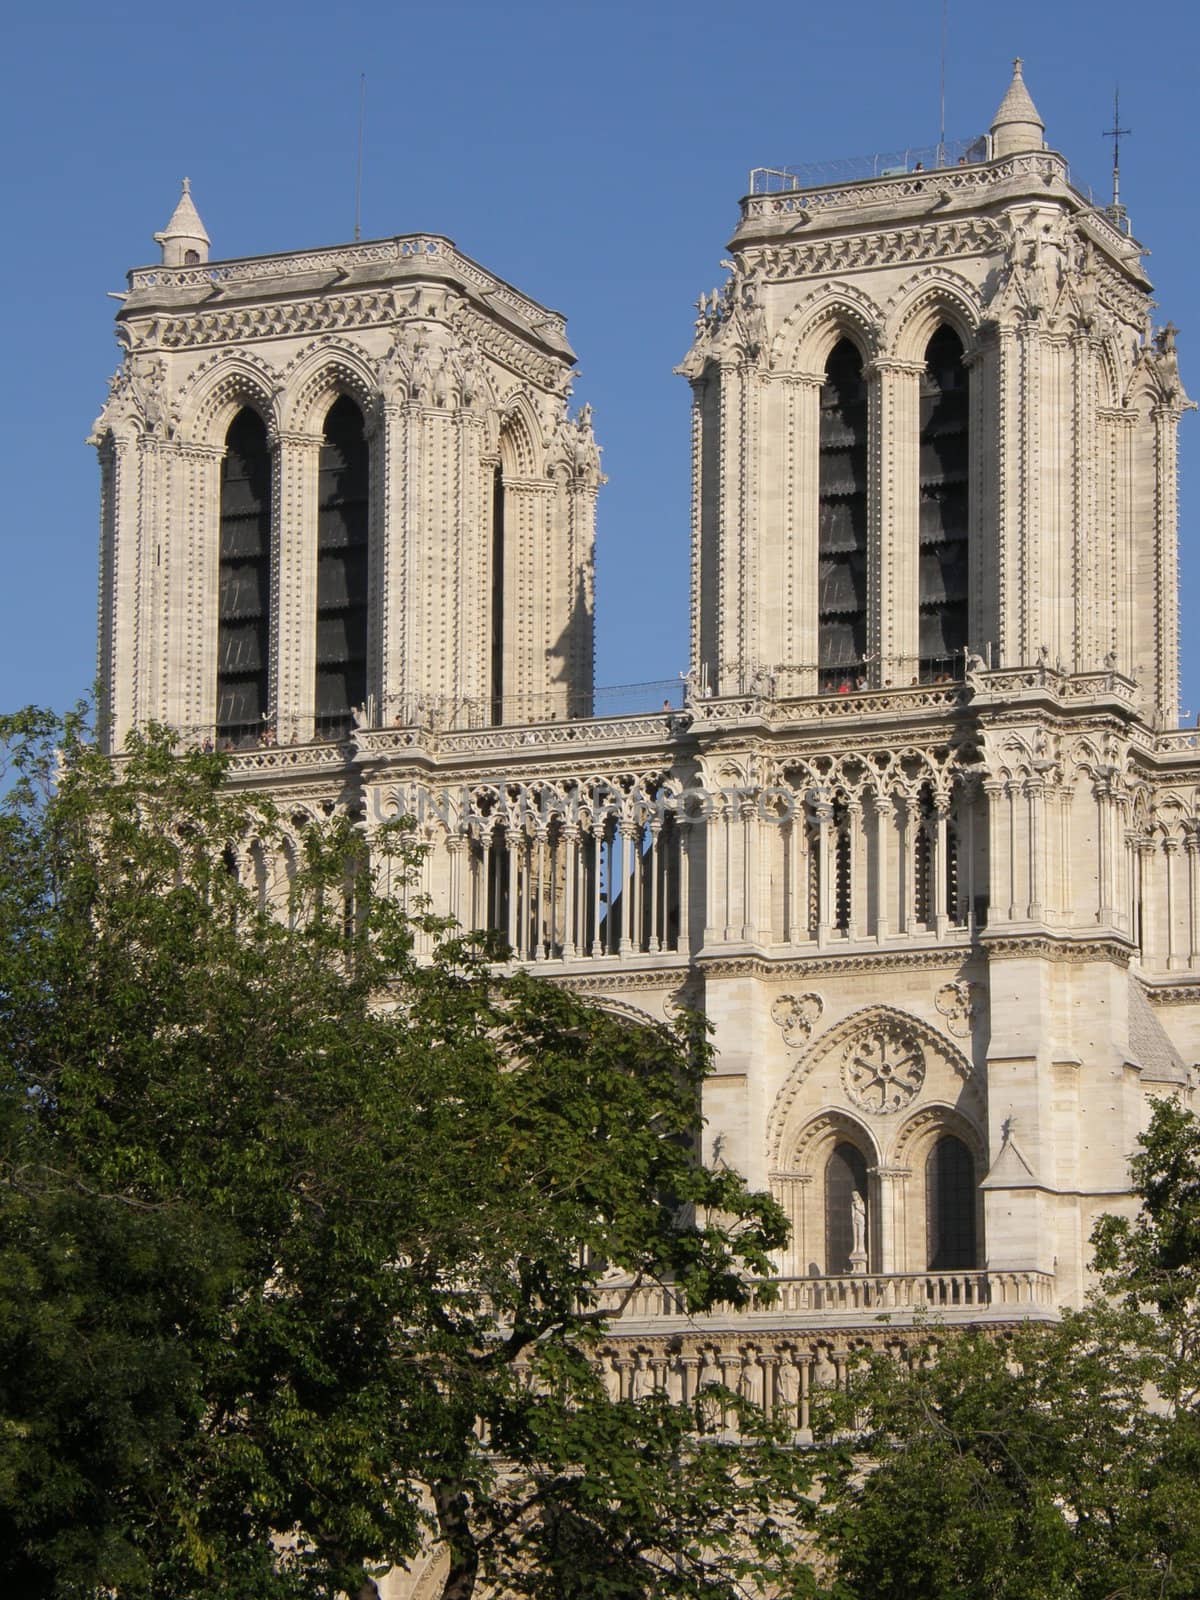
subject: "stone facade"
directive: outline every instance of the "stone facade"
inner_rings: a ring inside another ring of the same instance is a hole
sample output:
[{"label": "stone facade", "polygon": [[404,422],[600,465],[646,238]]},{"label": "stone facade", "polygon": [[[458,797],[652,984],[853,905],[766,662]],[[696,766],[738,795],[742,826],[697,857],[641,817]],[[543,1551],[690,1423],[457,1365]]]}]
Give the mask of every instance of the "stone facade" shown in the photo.
[{"label": "stone facade", "polygon": [[[703,299],[683,370],[694,396],[692,655],[683,710],[592,717],[592,511],[601,477],[588,412],[567,413],[571,355],[561,321],[434,236],[416,235],[288,255],[209,263],[207,235],[187,193],[162,236],[163,265],[132,271],[117,325],[125,356],[95,430],[102,468],[100,664],[109,741],[156,717],[195,743],[222,738],[216,698],[224,459],[232,422],[247,407],[264,423],[270,452],[268,686],[261,734],[231,756],[234,781],[270,789],[293,821],[344,806],[370,830],[396,813],[413,814],[429,847],[422,888],[466,926],[500,928],[519,961],[634,1020],[666,1020],[680,1003],[701,1004],[714,1025],[717,1063],[705,1095],[704,1155],[775,1191],[794,1221],[777,1306],[687,1320],[666,1291],[606,1287],[623,1315],[604,1359],[614,1394],[663,1387],[692,1399],[710,1372],[804,1421],[810,1386],[835,1380],[849,1340],[908,1340],[918,1360],[929,1331],[904,1332],[918,1307],[950,1322],[1051,1315],[1083,1294],[1093,1219],[1128,1202],[1127,1160],[1153,1094],[1190,1094],[1200,1043],[1200,734],[1177,729],[1175,430],[1184,408],[1172,329],[1151,330],[1149,284],[1121,212],[1087,203],[1052,150],[1017,70],[989,135],[958,158],[827,186],[769,174],[743,202],[727,283]],[[331,405],[342,396],[358,408],[369,456],[366,692],[350,727],[316,738],[317,481]],[[946,431],[964,450],[959,502],[942,444],[930,352],[947,328],[956,342]],[[287,852],[246,861],[270,896],[289,872]],[[830,459],[860,450],[863,482],[838,489]],[[835,362],[846,359],[859,397],[838,411]],[[844,524],[858,541],[845,561],[827,530]],[[857,655],[830,655],[837,628]],[[930,653],[938,627],[954,658]]]}]

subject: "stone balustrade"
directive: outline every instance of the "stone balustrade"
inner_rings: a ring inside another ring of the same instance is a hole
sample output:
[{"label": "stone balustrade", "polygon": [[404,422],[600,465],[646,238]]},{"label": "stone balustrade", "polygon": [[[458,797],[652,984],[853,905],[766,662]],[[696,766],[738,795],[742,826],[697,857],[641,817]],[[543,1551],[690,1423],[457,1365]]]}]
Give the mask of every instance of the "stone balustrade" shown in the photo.
[{"label": "stone balustrade", "polygon": [[982,1313],[1005,1316],[1046,1317],[1053,1314],[1054,1275],[1034,1270],[962,1271],[777,1278],[771,1281],[775,1299],[754,1299],[744,1310],[721,1304],[704,1314],[690,1315],[680,1295],[670,1285],[650,1284],[636,1286],[618,1281],[601,1285],[596,1294],[596,1308],[614,1315],[614,1333],[627,1323],[720,1326],[769,1325],[776,1327],[797,1317],[820,1321],[844,1316],[857,1321],[866,1313],[907,1316],[928,1312],[948,1321],[979,1321]]}]

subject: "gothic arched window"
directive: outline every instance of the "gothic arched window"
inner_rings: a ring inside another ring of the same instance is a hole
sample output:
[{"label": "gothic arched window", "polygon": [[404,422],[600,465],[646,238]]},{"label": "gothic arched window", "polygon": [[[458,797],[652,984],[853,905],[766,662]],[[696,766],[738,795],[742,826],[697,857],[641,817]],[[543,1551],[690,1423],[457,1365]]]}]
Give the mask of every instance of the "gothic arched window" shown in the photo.
[{"label": "gothic arched window", "polygon": [[256,412],[246,407],[237,413],[228,430],[221,470],[219,513],[219,581],[215,733],[221,745],[249,743],[261,736],[268,711],[269,677],[271,533],[271,461],[265,424]]},{"label": "gothic arched window", "polygon": [[968,490],[969,414],[968,377],[960,338],[945,324],[936,331],[925,349],[926,368],[920,386],[919,637],[921,676],[926,682],[954,674],[968,640]]},{"label": "gothic arched window", "polygon": [[970,1151],[962,1141],[952,1135],[943,1135],[932,1147],[926,1161],[927,1251],[929,1270],[956,1270],[973,1268],[976,1264],[976,1190],[974,1164]]},{"label": "gothic arched window", "polygon": [[826,1163],[825,1180],[826,1274],[841,1275],[851,1272],[851,1256],[855,1246],[854,1212],[856,1195],[862,1206],[864,1248],[868,1248],[866,1221],[867,1213],[867,1172],[864,1157],[856,1146],[844,1140],[836,1144]]},{"label": "gothic arched window", "polygon": [[318,546],[315,714],[317,735],[338,738],[350,729],[353,709],[366,701],[368,546],[368,451],[362,414],[352,400],[344,396],[335,402],[326,418],[319,461],[317,542]]},{"label": "gothic arched window", "polygon": [[818,674],[821,690],[837,690],[844,680],[851,688],[861,669],[866,650],[867,593],[867,393],[859,351],[845,338],[835,346],[826,363],[825,380],[820,391],[818,564],[819,568],[818,635]]}]

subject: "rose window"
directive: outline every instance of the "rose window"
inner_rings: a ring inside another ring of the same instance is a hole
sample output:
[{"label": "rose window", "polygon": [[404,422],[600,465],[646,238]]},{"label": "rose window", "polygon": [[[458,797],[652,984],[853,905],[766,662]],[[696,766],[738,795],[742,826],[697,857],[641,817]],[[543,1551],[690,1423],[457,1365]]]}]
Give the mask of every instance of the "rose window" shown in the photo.
[{"label": "rose window", "polygon": [[889,1114],[906,1106],[919,1092],[925,1076],[925,1065],[921,1047],[914,1036],[898,1030],[877,1029],[861,1035],[851,1044],[844,1057],[842,1076],[847,1097],[859,1107],[873,1114]]}]

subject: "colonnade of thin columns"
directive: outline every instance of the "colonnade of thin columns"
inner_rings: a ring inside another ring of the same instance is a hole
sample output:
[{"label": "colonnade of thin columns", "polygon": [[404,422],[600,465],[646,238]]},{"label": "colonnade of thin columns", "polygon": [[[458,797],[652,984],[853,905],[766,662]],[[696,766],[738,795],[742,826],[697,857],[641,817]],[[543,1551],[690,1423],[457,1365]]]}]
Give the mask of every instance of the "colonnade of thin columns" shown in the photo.
[{"label": "colonnade of thin columns", "polygon": [[1150,970],[1185,971],[1200,969],[1200,830],[1190,824],[1181,834],[1156,834],[1128,831],[1122,856],[1133,938],[1139,943],[1143,965]]},{"label": "colonnade of thin columns", "polygon": [[639,823],[613,817],[564,822],[558,819],[523,827],[484,827],[470,843],[469,868],[452,888],[450,901],[463,925],[500,931],[516,959],[536,963],[548,960],[647,954],[685,949],[688,914],[688,825],[675,817],[658,817]]},{"label": "colonnade of thin columns", "polygon": [[975,903],[976,804],[974,787],[959,783],[952,797],[924,791],[845,797],[812,789],[775,815],[755,800],[724,806],[707,819],[706,942],[751,942],[790,945],[841,940],[886,939],[970,925]]}]

